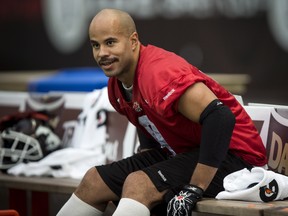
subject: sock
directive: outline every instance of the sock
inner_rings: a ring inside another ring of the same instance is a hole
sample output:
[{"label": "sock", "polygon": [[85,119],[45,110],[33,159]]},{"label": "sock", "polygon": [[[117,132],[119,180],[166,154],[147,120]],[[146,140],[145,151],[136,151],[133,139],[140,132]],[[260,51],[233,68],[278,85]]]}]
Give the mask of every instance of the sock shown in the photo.
[{"label": "sock", "polygon": [[148,208],[146,206],[139,202],[135,200],[128,198],[121,198],[117,208],[112,216],[124,216],[122,215],[129,216],[136,216],[134,215],[141,216],[150,216],[150,212]]},{"label": "sock", "polygon": [[82,215],[89,216],[103,216],[104,213],[98,210],[90,205],[86,203],[81,200],[73,193],[69,200],[67,201],[57,214],[56,216],[84,216]]}]

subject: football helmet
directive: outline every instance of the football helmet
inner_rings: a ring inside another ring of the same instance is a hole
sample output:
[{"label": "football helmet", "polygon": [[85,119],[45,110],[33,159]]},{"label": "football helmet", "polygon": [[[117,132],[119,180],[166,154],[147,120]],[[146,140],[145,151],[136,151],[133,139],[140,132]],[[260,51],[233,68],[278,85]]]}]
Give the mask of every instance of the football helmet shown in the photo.
[{"label": "football helmet", "polygon": [[41,159],[51,152],[58,149],[60,147],[61,141],[57,135],[52,131],[50,127],[38,119],[32,118],[25,118],[20,120],[14,125],[3,130],[0,135],[0,169],[5,170],[9,169],[17,164],[24,162],[33,161],[37,161]]}]

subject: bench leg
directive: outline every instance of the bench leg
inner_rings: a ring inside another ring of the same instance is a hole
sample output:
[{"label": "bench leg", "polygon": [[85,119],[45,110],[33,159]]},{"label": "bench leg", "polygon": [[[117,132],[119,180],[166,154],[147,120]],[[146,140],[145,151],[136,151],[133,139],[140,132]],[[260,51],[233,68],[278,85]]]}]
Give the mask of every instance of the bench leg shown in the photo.
[{"label": "bench leg", "polygon": [[27,201],[26,192],[25,190],[15,189],[9,189],[9,207],[10,209],[14,209],[18,211],[20,215],[27,215],[28,210],[27,205]]},{"label": "bench leg", "polygon": [[28,195],[29,191],[18,189],[9,189],[9,208],[17,210],[21,216],[23,215],[40,216],[38,215],[45,216],[49,216],[49,194],[45,192],[41,192],[33,191],[32,190],[30,198]]},{"label": "bench leg", "polygon": [[49,194],[45,192],[40,192],[32,191],[31,194],[31,216],[37,216],[41,215],[42,216],[49,216]]}]

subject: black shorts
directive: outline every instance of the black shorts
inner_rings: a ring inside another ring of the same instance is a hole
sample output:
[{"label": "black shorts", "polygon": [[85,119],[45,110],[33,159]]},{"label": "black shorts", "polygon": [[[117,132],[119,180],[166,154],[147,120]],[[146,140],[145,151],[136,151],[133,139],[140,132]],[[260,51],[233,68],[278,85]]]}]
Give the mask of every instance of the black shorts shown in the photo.
[{"label": "black shorts", "polygon": [[[100,175],[104,181],[113,192],[121,198],[122,188],[126,177],[132,172],[140,170],[144,171],[149,177],[159,191],[162,191],[166,189],[172,188],[189,183],[193,172],[198,161],[199,153],[199,149],[195,149],[194,151],[179,154],[174,157],[168,157],[167,154],[160,149],[155,149],[139,153],[125,159],[109,164],[96,167]],[[222,163],[211,183],[203,195],[209,197],[215,197],[220,191],[224,190],[223,185],[223,180],[225,176],[235,171],[245,168],[251,169],[253,167],[247,164],[238,157],[228,151],[226,158]]]}]

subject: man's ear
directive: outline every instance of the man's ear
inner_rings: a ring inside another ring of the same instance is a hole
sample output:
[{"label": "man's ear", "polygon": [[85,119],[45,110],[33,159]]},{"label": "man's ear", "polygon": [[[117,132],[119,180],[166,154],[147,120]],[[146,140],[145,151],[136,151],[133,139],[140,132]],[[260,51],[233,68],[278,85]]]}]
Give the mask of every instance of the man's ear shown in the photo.
[{"label": "man's ear", "polygon": [[137,32],[133,32],[130,37],[132,48],[133,52],[137,47],[139,42],[138,33]]}]

